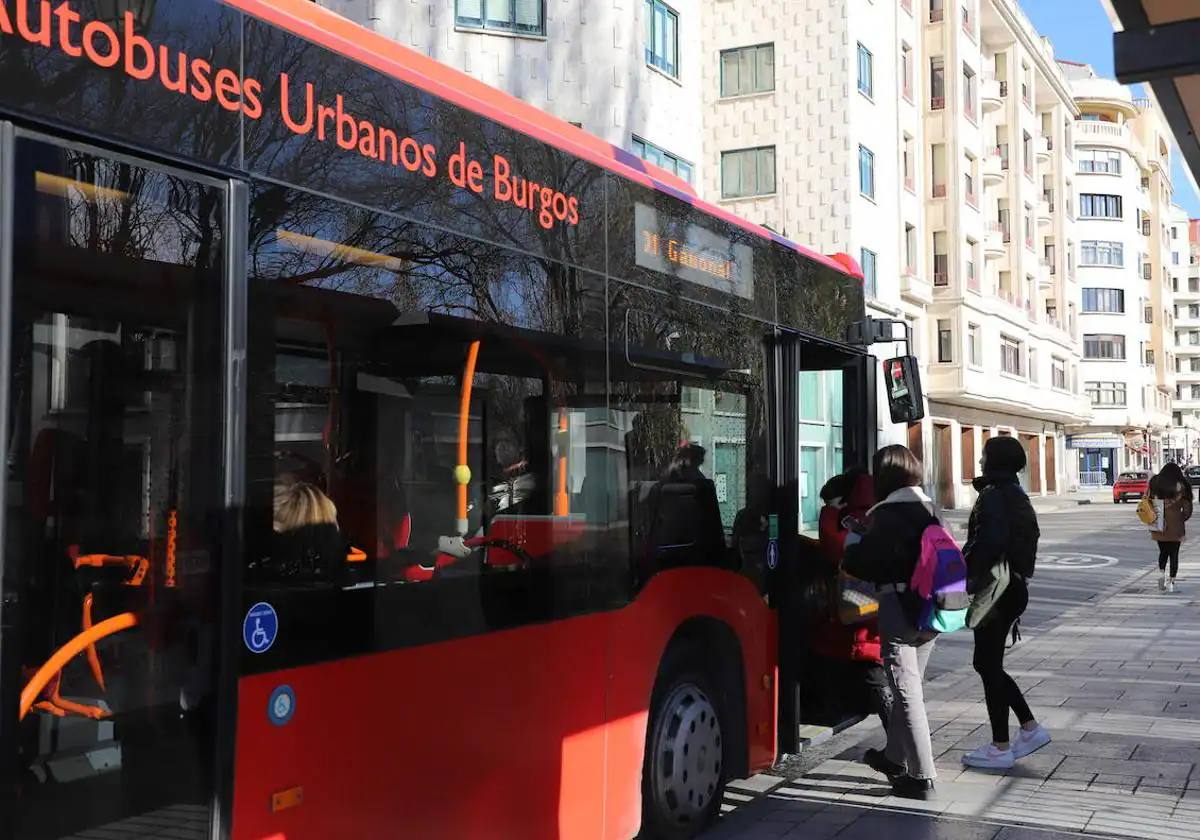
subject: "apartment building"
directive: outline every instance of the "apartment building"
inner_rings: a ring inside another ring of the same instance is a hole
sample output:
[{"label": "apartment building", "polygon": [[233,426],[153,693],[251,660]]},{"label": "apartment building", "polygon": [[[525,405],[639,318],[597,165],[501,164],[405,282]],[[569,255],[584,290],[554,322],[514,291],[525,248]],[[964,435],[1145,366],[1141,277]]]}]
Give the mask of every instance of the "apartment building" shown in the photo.
[{"label": "apartment building", "polygon": [[1128,89],[1112,80],[1098,77],[1090,66],[1061,63],[1082,116],[1074,131],[1078,216],[1080,312],[1079,327],[1082,337],[1081,375],[1091,408],[1090,420],[1069,428],[1072,480],[1082,486],[1109,484],[1120,470],[1160,466],[1169,447],[1177,360],[1177,310],[1173,295],[1185,267],[1180,263],[1181,235],[1186,233],[1186,218],[1171,202],[1169,142],[1165,124],[1151,102],[1132,98]]},{"label": "apartment building", "polygon": [[[529,103],[695,183],[702,165],[701,126],[699,103],[701,0],[444,0],[317,0],[321,5]],[[769,56],[761,56],[765,72],[770,71]]]},{"label": "apartment building", "polygon": [[1175,312],[1175,341],[1176,397],[1173,403],[1173,426],[1170,433],[1169,456],[1184,463],[1200,465],[1200,220],[1188,220],[1177,207],[1172,220],[1172,264],[1179,263],[1178,275],[1173,281],[1173,296]]}]

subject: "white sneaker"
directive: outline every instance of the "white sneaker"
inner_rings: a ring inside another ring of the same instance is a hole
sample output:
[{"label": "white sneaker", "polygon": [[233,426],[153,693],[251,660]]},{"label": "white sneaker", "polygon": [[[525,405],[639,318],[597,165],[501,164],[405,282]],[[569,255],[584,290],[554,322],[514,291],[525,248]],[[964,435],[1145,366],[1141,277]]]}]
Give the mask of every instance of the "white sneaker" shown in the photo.
[{"label": "white sneaker", "polygon": [[985,769],[1008,769],[1014,767],[1014,754],[1011,749],[1000,750],[992,743],[988,743],[962,756],[962,763],[969,767]]},{"label": "white sneaker", "polygon": [[1021,728],[1012,748],[1014,759],[1020,759],[1051,743],[1051,737],[1044,727],[1038,725],[1033,730],[1027,731]]},{"label": "white sneaker", "polygon": [[1176,593],[1176,585],[1174,579],[1170,579],[1167,584],[1167,593]]},{"label": "white sneaker", "polygon": [[1165,573],[1160,574],[1159,583],[1158,583],[1160,591],[1166,591],[1167,587],[1166,581],[1166,577]]}]

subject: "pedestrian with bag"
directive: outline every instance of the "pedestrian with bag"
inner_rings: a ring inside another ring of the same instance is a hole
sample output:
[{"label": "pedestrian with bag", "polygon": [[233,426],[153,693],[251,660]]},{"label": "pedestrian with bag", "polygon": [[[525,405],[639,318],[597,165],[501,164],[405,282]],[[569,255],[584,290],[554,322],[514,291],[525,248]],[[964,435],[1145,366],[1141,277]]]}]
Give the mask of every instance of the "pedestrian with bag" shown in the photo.
[{"label": "pedestrian with bag", "polygon": [[828,588],[823,607],[814,611],[810,632],[813,652],[823,659],[822,669],[835,674],[837,713],[866,711],[877,714],[886,732],[891,712],[892,696],[882,662],[876,603],[873,599],[858,598],[866,603],[861,606],[854,601],[859,588],[845,576],[843,567],[844,545],[851,524],[861,522],[874,502],[873,479],[863,467],[855,467],[830,479],[819,492],[824,503],[819,515],[819,568],[814,569],[814,582]]},{"label": "pedestrian with bag", "polygon": [[1158,546],[1160,575],[1159,590],[1175,593],[1181,545],[1186,536],[1185,524],[1192,514],[1192,487],[1181,469],[1176,463],[1167,463],[1150,481],[1148,495],[1154,510],[1154,518],[1147,523],[1151,530],[1151,536]]},{"label": "pedestrian with bag", "polygon": [[[980,474],[973,483],[978,495],[968,520],[968,536],[963,552],[967,563],[972,601],[966,623],[974,629],[975,647],[973,664],[982,681],[992,736],[991,741],[963,756],[962,763],[973,768],[1010,769],[1015,761],[1050,743],[1050,734],[1038,723],[1013,678],[1005,670],[1003,661],[1010,629],[1015,642],[1019,620],[1028,605],[1028,579],[1033,576],[1039,532],[1036,514],[1028,497],[1019,484],[1018,473],[1026,467],[1026,456],[1020,441],[1007,435],[988,439],[980,463]],[[1010,740],[1009,725],[1010,708],[1021,725],[1015,742]]]},{"label": "pedestrian with bag", "polygon": [[889,778],[895,796],[923,800],[933,798],[936,772],[923,692],[923,678],[937,633],[918,630],[913,612],[904,596],[922,553],[922,538],[928,525],[937,524],[933,502],[921,488],[923,469],[921,463],[906,446],[894,445],[879,449],[872,460],[876,503],[868,512],[867,521],[861,534],[856,531],[847,536],[843,567],[852,576],[876,584],[879,603],[879,628],[884,666],[892,692],[892,706],[887,729],[887,744],[884,750],[868,750],[863,761]]}]

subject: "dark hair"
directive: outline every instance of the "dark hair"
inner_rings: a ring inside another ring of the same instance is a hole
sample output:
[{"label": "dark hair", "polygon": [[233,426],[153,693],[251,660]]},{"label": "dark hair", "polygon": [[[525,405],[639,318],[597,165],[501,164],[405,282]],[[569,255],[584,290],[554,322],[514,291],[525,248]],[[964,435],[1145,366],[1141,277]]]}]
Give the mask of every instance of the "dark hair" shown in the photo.
[{"label": "dark hair", "polygon": [[881,501],[893,492],[904,487],[921,486],[923,479],[923,468],[921,463],[907,447],[902,445],[891,445],[879,449],[875,454],[873,460],[873,469],[876,499]]},{"label": "dark hair", "polygon": [[822,486],[819,492],[819,496],[824,503],[828,504],[834,499],[845,496],[847,484],[845,474],[840,474],[832,477]]},{"label": "dark hair", "polygon": [[1027,463],[1027,458],[1024,448],[1016,438],[1009,436],[999,436],[990,438],[983,446],[984,470],[989,473],[1019,473],[1024,469]]},{"label": "dark hair", "polygon": [[1192,488],[1181,467],[1177,464],[1172,462],[1165,465],[1151,480],[1150,488],[1153,496],[1162,499],[1168,499],[1180,495],[1186,495],[1190,499],[1192,495]]}]

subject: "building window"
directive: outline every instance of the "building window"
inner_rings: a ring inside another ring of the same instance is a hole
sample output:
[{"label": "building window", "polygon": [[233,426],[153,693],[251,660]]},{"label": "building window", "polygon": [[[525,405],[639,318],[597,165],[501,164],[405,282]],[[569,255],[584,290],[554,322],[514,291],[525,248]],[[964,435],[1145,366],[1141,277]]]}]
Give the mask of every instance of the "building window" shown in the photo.
[{"label": "building window", "polygon": [[859,149],[859,168],[860,192],[865,196],[873,199],[875,195],[874,153],[860,144]]},{"label": "building window", "polygon": [[1125,336],[1117,334],[1084,334],[1084,358],[1090,360],[1125,360]]},{"label": "building window", "polygon": [[929,19],[931,23],[936,23],[942,21],[944,17],[944,0],[930,0],[929,10]]},{"label": "building window", "polygon": [[980,366],[981,350],[980,325],[977,324],[968,324],[968,359],[971,366]]},{"label": "building window", "polygon": [[1124,297],[1124,291],[1120,289],[1098,288],[1083,288],[1082,293],[1082,311],[1086,314],[1119,314],[1125,312]]},{"label": "building window", "polygon": [[722,97],[727,97],[772,91],[775,86],[774,61],[774,44],[763,44],[722,51],[720,55],[720,89]]},{"label": "building window", "polygon": [[1063,359],[1056,357],[1052,357],[1052,365],[1051,369],[1052,375],[1051,384],[1053,388],[1061,390],[1067,390],[1067,380],[1066,363]]},{"label": "building window", "polygon": [[1113,382],[1091,381],[1084,384],[1085,393],[1092,405],[1096,406],[1117,407],[1124,407],[1126,403],[1126,384],[1122,382]]},{"label": "building window", "polygon": [[633,151],[641,158],[657,165],[671,172],[691,184],[694,170],[692,164],[653,144],[634,135],[632,142]]},{"label": "building window", "polygon": [[1001,349],[1002,353],[1001,358],[1001,367],[1004,372],[1015,375],[1021,375],[1021,347],[1020,342],[1015,339],[1002,335],[1001,338]]},{"label": "building window", "polygon": [[864,292],[867,297],[873,298],[877,296],[876,279],[876,271],[877,257],[876,253],[863,247],[860,252],[861,260],[861,267],[864,278]]},{"label": "building window", "polygon": [[942,363],[948,363],[953,361],[953,338],[950,320],[937,320],[937,333],[938,361]]},{"label": "building window", "polygon": [[905,263],[905,268],[908,273],[915,274],[917,262],[917,241],[916,228],[914,225],[905,223],[905,230],[904,251]]},{"label": "building window", "polygon": [[1038,383],[1038,375],[1037,354],[1035,349],[1031,347],[1028,351],[1028,365],[1027,369],[1030,382],[1035,384]]},{"label": "building window", "polygon": [[1080,216],[1084,218],[1097,218],[1122,219],[1122,197],[1118,195],[1081,193],[1079,197],[1080,203]]},{"label": "building window", "polygon": [[902,168],[904,188],[910,192],[915,192],[915,181],[913,139],[911,135],[905,133],[903,137]]},{"label": "building window", "polygon": [[1123,243],[1115,241],[1082,240],[1081,244],[1080,265],[1087,266],[1123,267]]},{"label": "building window", "polygon": [[911,46],[905,43],[901,44],[901,73],[902,95],[907,101],[912,102],[913,98],[913,54]]},{"label": "building window", "polygon": [[1032,94],[1031,96],[1032,81],[1030,68],[1028,64],[1022,62],[1021,83],[1021,90],[1023,103],[1029,108],[1032,104]]},{"label": "building window", "polygon": [[1022,132],[1022,144],[1023,166],[1026,175],[1032,177],[1034,167],[1032,137],[1028,132]]},{"label": "building window", "polygon": [[644,0],[645,30],[645,59],[647,63],[674,77],[678,75],[678,14],[660,0]]},{"label": "building window", "polygon": [[543,0],[456,0],[456,24],[461,27],[486,30],[494,30],[533,35],[545,35],[545,29]]},{"label": "building window", "polygon": [[945,108],[945,73],[944,60],[940,57],[935,57],[930,59],[930,107],[934,110],[939,110]]},{"label": "building window", "polygon": [[1153,366],[1155,362],[1154,348],[1150,347],[1146,347],[1143,342],[1143,362],[1145,366]]},{"label": "building window", "polygon": [[965,259],[966,279],[968,288],[977,288],[976,259],[976,252],[977,242],[970,238],[966,238]]},{"label": "building window", "polygon": [[964,63],[963,68],[963,95],[964,109],[967,119],[973,123],[976,122],[976,76],[974,71]]},{"label": "building window", "polygon": [[976,188],[976,160],[969,152],[964,154],[964,177],[965,199],[968,204],[974,207],[978,207],[978,194]]},{"label": "building window", "polygon": [[775,146],[769,146],[723,152],[721,158],[722,198],[734,198],[770,194],[775,191]]},{"label": "building window", "polygon": [[948,234],[944,231],[935,231],[932,236],[934,275],[934,287],[945,287],[949,285],[948,268]]},{"label": "building window", "polygon": [[1078,164],[1078,171],[1084,173],[1098,173],[1121,174],[1121,155],[1118,151],[1098,149],[1084,149],[1079,151]]},{"label": "building window", "polygon": [[862,43],[858,43],[857,47],[858,69],[858,90],[869,98],[873,96],[873,55]]}]

